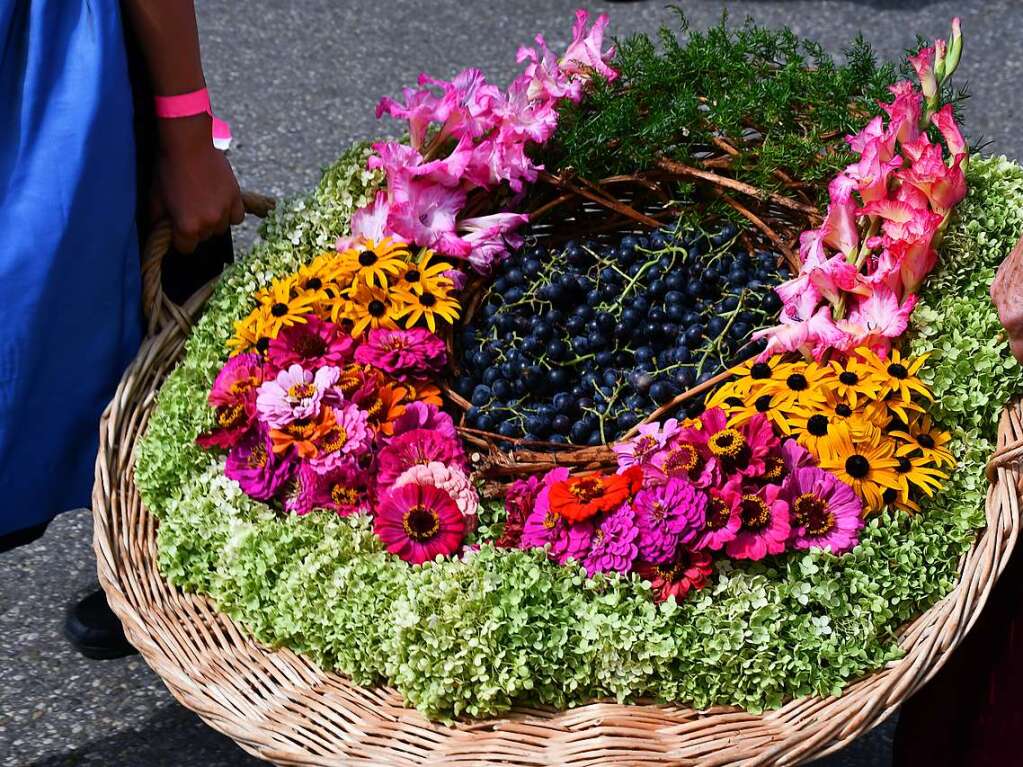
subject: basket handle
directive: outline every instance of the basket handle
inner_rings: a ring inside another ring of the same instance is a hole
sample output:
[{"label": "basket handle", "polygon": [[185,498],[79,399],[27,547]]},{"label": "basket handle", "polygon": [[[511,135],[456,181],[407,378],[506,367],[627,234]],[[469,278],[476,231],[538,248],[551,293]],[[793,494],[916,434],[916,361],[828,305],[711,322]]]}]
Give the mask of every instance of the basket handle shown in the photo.
[{"label": "basket handle", "polygon": [[[148,236],[143,248],[141,262],[142,294],[142,309],[147,322],[148,335],[153,336],[170,320],[184,327],[188,327],[191,323],[189,315],[167,298],[162,289],[161,275],[163,259],[170,250],[172,237],[170,222],[166,219],[161,219],[154,226]],[[264,219],[276,204],[276,199],[258,193],[242,190],[241,196],[245,212]]]}]

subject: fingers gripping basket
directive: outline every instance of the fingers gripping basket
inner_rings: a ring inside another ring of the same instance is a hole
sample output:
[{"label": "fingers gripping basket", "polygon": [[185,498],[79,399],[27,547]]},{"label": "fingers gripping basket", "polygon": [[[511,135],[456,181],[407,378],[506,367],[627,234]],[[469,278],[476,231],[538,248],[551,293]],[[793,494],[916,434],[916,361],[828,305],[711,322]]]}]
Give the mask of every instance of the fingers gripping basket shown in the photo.
[{"label": "fingers gripping basket", "polygon": [[[727,707],[698,711],[681,706],[595,703],[567,711],[520,708],[500,719],[459,723],[450,727],[429,722],[391,690],[361,688],[286,649],[271,649],[255,642],[206,598],[172,589],[157,569],[156,520],[142,505],[134,481],[134,455],[163,380],[181,357],[192,319],[199,313],[211,289],[203,289],[182,308],[172,306],[159,294],[158,265],[167,246],[167,232],[161,229],[145,251],[147,303],[151,308],[150,333],[103,416],[93,500],[99,579],[129,638],[179,701],[254,755],[284,765],[568,765],[795,765],[837,750],[885,719],[936,672],[973,624],[1015,544],[1020,518],[1018,491],[1021,475],[1014,462],[1023,450],[1023,408],[1016,402],[1003,411],[998,433],[999,450],[989,466],[990,487],[986,505],[987,527],[961,562],[959,583],[951,593],[899,633],[905,657],[850,685],[841,697],[794,699],[779,709],[758,716]],[[247,209],[264,215],[272,203],[268,199],[246,194]]]}]

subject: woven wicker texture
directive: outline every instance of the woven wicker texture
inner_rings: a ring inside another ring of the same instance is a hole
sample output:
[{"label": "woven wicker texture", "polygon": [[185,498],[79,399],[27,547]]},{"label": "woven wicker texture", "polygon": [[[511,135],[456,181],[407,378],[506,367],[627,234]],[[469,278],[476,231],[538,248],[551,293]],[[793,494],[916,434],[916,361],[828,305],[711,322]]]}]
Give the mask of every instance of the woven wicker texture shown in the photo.
[{"label": "woven wicker texture", "polygon": [[[254,755],[281,765],[539,765],[662,767],[669,765],[796,765],[837,750],[884,720],[939,669],[975,620],[1013,548],[1020,522],[1018,491],[1021,476],[1013,461],[1023,449],[1023,408],[1017,403],[1002,414],[986,509],[988,526],[961,562],[961,579],[954,591],[899,633],[906,655],[879,672],[852,683],[841,697],[798,699],[760,716],[725,708],[697,711],[683,706],[595,703],[564,712],[521,708],[496,720],[461,723],[451,727],[429,722],[391,690],[362,688],[287,650],[263,647],[217,610],[207,598],[173,589],[158,572],[154,517],[143,507],[133,480],[134,453],[161,384],[183,353],[190,318],[199,312],[211,289],[206,287],[179,311],[159,302],[163,310],[103,416],[93,501],[99,579],[129,638],[179,701]],[[266,200],[249,198],[249,209],[266,212]]]}]

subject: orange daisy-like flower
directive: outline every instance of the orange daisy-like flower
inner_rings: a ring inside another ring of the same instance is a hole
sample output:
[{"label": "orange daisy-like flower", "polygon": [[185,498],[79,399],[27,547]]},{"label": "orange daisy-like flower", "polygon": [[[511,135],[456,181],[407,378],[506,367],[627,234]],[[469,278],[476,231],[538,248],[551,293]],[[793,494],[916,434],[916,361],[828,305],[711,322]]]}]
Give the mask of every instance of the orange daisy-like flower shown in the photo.
[{"label": "orange daisy-like flower", "polygon": [[313,419],[301,419],[294,421],[279,429],[271,429],[270,435],[274,453],[280,454],[285,452],[293,446],[300,457],[307,460],[316,457],[318,450],[317,444],[335,428],[336,422],[332,408],[324,407],[319,418]]},{"label": "orange daisy-like flower", "polygon": [[408,391],[405,387],[391,383],[385,383],[378,387],[375,398],[359,405],[368,412],[369,418],[377,427],[380,432],[388,436],[392,435],[394,430],[393,421],[405,412],[405,402],[408,396]]},{"label": "orange daisy-like flower", "polygon": [[405,384],[408,390],[407,401],[417,401],[438,406],[439,408],[443,403],[440,388],[432,384],[411,384]]},{"label": "orange daisy-like flower", "polygon": [[595,472],[575,476],[552,485],[549,492],[550,510],[571,522],[582,521],[598,513],[611,511],[621,505],[639,490],[642,484],[642,468],[632,467],[621,474],[611,475]]}]

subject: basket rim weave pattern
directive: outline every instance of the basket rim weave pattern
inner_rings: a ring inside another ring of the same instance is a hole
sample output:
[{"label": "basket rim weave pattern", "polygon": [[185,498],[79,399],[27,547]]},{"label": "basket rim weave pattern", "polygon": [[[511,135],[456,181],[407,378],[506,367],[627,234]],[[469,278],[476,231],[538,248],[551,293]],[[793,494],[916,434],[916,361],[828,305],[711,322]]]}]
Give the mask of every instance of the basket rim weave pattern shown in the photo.
[{"label": "basket rim weave pattern", "polygon": [[[161,384],[182,355],[191,324],[213,289],[208,285],[180,308],[156,301],[147,338],[103,414],[93,496],[94,542],[100,582],[129,639],[178,700],[253,755],[280,765],[511,765],[529,767],[544,765],[691,765],[710,766],[797,765],[837,750],[882,722],[937,671],[972,626],[1014,547],[1020,524],[1019,490],[1023,477],[1014,462],[1023,450],[1023,404],[1017,401],[1003,411],[998,430],[998,451],[989,466],[986,525],[960,564],[960,578],[952,592],[898,632],[904,657],[850,684],[840,697],[793,699],[780,708],[757,715],[724,706],[698,711],[681,705],[593,703],[565,711],[518,707],[500,718],[445,726],[428,720],[389,688],[363,688],[285,648],[273,649],[259,644],[204,596],[183,592],[169,585],[157,568],[156,519],[144,508],[134,481],[134,456]],[[248,196],[247,208],[266,214],[266,198]],[[150,245],[167,250],[154,237]],[[148,247],[143,264],[153,261]]]}]

